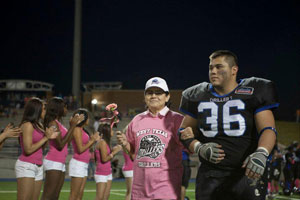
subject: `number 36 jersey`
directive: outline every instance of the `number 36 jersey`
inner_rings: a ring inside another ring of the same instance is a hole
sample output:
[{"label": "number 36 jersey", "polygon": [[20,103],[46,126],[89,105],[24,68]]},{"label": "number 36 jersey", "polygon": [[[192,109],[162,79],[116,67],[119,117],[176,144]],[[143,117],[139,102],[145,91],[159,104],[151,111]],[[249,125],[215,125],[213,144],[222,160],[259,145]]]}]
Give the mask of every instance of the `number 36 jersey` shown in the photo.
[{"label": "number 36 jersey", "polygon": [[253,153],[257,147],[258,140],[259,136],[256,129],[254,117],[256,113],[269,109],[273,109],[279,106],[277,94],[273,82],[265,79],[252,77],[240,80],[238,86],[231,92],[222,96],[218,95],[214,90],[211,84],[204,82],[191,87],[183,91],[180,108],[180,111],[198,120],[199,133],[195,134],[197,139],[202,143],[213,142],[220,144],[225,152],[225,158],[220,163],[216,164],[210,163],[200,157],[201,162],[206,163],[215,167],[228,170],[233,169],[240,168],[243,162],[249,154]]}]

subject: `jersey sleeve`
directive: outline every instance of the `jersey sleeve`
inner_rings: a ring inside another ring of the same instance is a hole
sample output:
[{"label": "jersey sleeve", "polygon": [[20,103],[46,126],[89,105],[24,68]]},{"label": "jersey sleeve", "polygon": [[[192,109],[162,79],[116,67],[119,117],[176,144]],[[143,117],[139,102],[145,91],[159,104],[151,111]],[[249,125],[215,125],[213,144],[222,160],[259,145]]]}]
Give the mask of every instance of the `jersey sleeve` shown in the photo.
[{"label": "jersey sleeve", "polygon": [[279,100],[277,91],[275,85],[272,81],[262,79],[258,81],[257,86],[255,89],[258,91],[256,96],[258,103],[255,113],[257,113],[266,110],[272,110],[278,107],[279,105]]},{"label": "jersey sleeve", "polygon": [[197,112],[198,101],[194,100],[193,97],[193,90],[192,88],[188,88],[182,92],[181,102],[179,108],[179,110],[183,113],[192,117],[196,119],[198,111]]}]

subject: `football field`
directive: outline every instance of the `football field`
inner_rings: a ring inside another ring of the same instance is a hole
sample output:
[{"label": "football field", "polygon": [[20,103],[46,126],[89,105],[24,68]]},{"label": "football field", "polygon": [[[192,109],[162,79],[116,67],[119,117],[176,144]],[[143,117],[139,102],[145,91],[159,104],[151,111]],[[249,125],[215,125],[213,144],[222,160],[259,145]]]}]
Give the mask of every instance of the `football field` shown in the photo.
[{"label": "football field", "polygon": [[[0,181],[0,200],[15,200],[17,192],[16,191],[16,181]],[[126,193],[126,189],[125,182],[122,180],[116,180],[112,182],[112,187],[109,200],[120,200],[124,199]],[[85,200],[92,200],[95,198],[96,194],[95,182],[93,181],[87,181],[83,198]],[[67,200],[69,196],[70,188],[70,183],[69,181],[65,181],[63,188],[60,195],[60,200]],[[187,196],[188,196],[190,200],[195,200],[194,193],[195,184],[194,182],[190,182],[189,188],[188,188],[186,197]],[[300,195],[294,195],[289,197],[285,196],[281,196],[279,195],[272,199],[277,200],[281,200],[279,199],[286,200],[298,200],[300,199]]]}]

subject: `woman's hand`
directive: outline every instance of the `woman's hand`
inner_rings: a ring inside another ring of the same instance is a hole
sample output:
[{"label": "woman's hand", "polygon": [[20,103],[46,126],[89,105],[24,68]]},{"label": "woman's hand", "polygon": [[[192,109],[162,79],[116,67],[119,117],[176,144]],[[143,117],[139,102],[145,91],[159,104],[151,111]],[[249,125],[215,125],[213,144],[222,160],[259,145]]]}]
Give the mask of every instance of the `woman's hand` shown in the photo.
[{"label": "woman's hand", "polygon": [[101,137],[99,134],[99,132],[95,132],[91,137],[91,139],[95,142],[96,142],[100,141]]},{"label": "woman's hand", "polygon": [[75,116],[70,118],[70,122],[69,120],[70,127],[74,127],[80,123],[84,120],[84,115],[82,114],[78,115],[80,114],[75,114]]},{"label": "woman's hand", "polygon": [[18,137],[19,137],[19,136],[21,133],[22,132],[20,128],[18,127],[12,127],[14,126],[10,123],[9,123],[4,130],[2,134],[4,134],[5,138]]},{"label": "woman's hand", "polygon": [[50,128],[46,128],[45,135],[47,138],[48,139],[54,139],[58,136],[60,132],[58,131],[57,130],[55,126],[51,126]]},{"label": "woman's hand", "polygon": [[125,134],[120,131],[118,131],[116,132],[118,144],[124,147],[125,146],[129,143],[128,142]]}]

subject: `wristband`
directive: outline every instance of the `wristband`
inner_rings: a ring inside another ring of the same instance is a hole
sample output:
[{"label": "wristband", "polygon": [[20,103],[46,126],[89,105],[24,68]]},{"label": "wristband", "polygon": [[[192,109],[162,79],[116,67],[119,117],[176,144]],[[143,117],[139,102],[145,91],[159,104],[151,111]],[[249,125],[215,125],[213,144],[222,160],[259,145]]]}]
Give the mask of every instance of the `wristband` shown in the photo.
[{"label": "wristband", "polygon": [[185,129],[186,128],[182,128],[182,127],[178,129],[177,135],[180,136],[181,133],[179,132],[181,131]]},{"label": "wristband", "polygon": [[268,154],[266,155],[268,158],[269,155],[269,151],[264,147],[258,147],[256,151],[262,150]]}]

